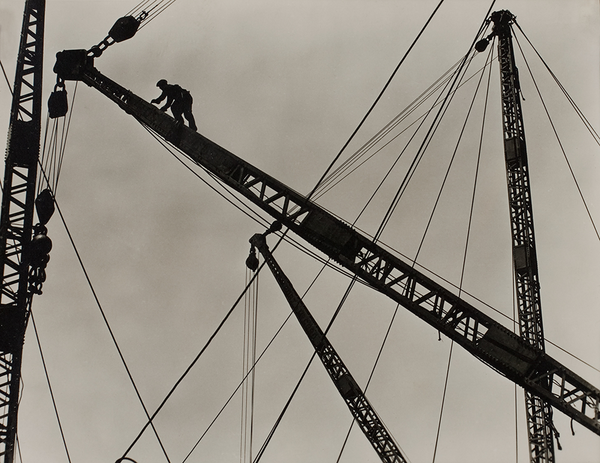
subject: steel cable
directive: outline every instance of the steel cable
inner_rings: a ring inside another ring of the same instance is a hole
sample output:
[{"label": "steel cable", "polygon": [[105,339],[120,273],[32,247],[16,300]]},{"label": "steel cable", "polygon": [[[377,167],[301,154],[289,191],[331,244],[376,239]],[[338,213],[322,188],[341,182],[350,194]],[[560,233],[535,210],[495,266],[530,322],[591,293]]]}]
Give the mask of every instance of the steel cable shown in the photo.
[{"label": "steel cable", "polygon": [[[54,197],[54,203],[58,212],[67,235],[91,292],[107,329],[130,381],[144,411],[150,420],[148,411],[127,363],[117,340],[111,327],[105,312],[97,294],[94,286],[88,273],[70,230],[57,200]],[[168,462],[170,463],[170,460],[158,432],[152,422],[152,428],[159,444]],[[44,170],[42,165],[38,161],[38,164],[46,182],[49,183],[49,179]]]},{"label": "steel cable", "polygon": [[[554,73],[535,47],[515,19],[515,24],[523,35],[534,51],[544,66],[567,99],[590,133],[596,142],[596,143],[600,145],[600,136],[596,131],[592,125],[567,91],[565,87]],[[518,43],[518,37],[514,34],[517,42]],[[519,43],[520,52],[523,53]]]},{"label": "steel cable", "polygon": [[331,170],[342,154],[364,124],[387,90],[402,65],[422,35],[445,0],[441,0],[433,11],[424,25],[405,53],[380,92],[354,131],[325,171],[308,196],[309,200],[321,184],[328,175]]},{"label": "steel cable", "polygon": [[[570,161],[567,155],[563,144],[558,134],[556,127],[537,83],[528,62],[523,53],[523,51],[517,37],[515,36],[517,44],[522,55],[539,97],[556,139],[564,158],[579,195],[586,211],[588,217],[599,242],[600,240],[600,234],[583,193],[574,172]],[[582,113],[577,111],[581,118]],[[572,99],[569,98],[573,105]],[[588,122],[586,118],[584,122]],[[595,131],[592,133],[597,135]]]},{"label": "steel cable", "polygon": [[[400,68],[435,15],[445,0],[441,0],[436,7],[404,55],[379,94],[367,112],[349,138],[317,182],[306,198],[310,200],[316,192],[342,154],[368,118],[381,99],[396,75]],[[304,377],[316,353],[316,351],[311,358],[295,389],[290,397],[288,402],[282,411],[280,416],[274,425],[268,437],[256,458],[254,463],[258,463],[265,449],[282,419],[293,397]],[[346,294],[343,300],[340,304],[326,331],[330,328],[341,308],[347,296]],[[347,290],[347,294],[350,292],[357,278],[354,276]]]},{"label": "steel cable", "polygon": [[11,95],[13,95],[13,89],[11,85],[8,77],[3,64],[2,60],[0,60],[0,67],[1,69]]},{"label": "steel cable", "polygon": [[[488,70],[488,75],[483,113],[477,157],[468,222],[460,278],[458,297],[461,297],[462,293],[465,272],[474,211],[474,207],[476,196],[483,142],[486,116],[488,106],[491,76],[491,65]],[[446,373],[438,422],[432,461],[432,463],[435,463],[441,430],[443,414],[445,405],[453,352],[454,340],[452,340],[449,351]],[[481,84],[484,76],[482,72],[476,88],[458,141],[452,157],[453,161],[461,139],[465,129]],[[493,46],[490,50],[486,59],[486,63],[491,62]],[[444,182],[445,182],[453,162],[451,162],[445,177]],[[433,209],[430,219],[430,223],[436,208]],[[443,186],[439,193],[441,194]]]},{"label": "steel cable", "polygon": [[67,458],[70,463],[72,462],[61,421],[55,397],[54,392],[50,379],[40,339],[39,334],[36,323],[34,318],[33,311],[30,311],[30,315],[32,322],[40,356],[44,372],[50,395],[56,419],[58,424],[59,430]]}]

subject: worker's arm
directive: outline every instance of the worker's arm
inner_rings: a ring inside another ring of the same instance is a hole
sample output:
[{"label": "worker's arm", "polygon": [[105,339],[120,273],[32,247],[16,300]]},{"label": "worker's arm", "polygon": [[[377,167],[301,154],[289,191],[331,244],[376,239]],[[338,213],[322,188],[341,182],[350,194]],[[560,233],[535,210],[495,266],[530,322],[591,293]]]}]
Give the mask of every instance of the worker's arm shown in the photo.
[{"label": "worker's arm", "polygon": [[152,100],[151,103],[156,104],[158,104],[166,98],[167,98],[167,100],[164,106],[160,109],[164,111],[168,109],[171,105],[173,103],[173,99],[172,96],[168,95],[166,91],[163,91],[159,97],[155,99]]}]

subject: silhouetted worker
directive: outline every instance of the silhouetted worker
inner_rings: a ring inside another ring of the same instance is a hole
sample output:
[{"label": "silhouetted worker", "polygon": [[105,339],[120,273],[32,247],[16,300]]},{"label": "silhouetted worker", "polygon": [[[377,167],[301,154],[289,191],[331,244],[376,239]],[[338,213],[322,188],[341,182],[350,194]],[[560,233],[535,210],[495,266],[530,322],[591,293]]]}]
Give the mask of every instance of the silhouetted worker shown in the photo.
[{"label": "silhouetted worker", "polygon": [[169,107],[174,117],[177,122],[183,123],[183,115],[189,123],[189,127],[194,130],[197,130],[194,117],[192,113],[192,107],[193,99],[189,91],[184,89],[176,84],[170,84],[164,79],[162,79],[157,82],[156,86],[162,90],[162,94],[157,98],[152,100],[151,103],[159,103],[166,98],[167,99],[165,105],[160,109],[165,112]]}]

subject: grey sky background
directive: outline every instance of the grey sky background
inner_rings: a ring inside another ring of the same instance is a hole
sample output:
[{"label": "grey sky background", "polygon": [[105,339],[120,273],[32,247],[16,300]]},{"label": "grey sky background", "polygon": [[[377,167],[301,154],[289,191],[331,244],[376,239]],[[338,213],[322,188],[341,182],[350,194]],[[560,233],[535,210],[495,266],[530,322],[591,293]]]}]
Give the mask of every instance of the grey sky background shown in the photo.
[{"label": "grey sky background", "polygon": [[[192,91],[199,132],[304,194],[309,192],[361,119],[438,1],[401,1],[179,0],[131,40],[111,47],[95,63],[100,71],[149,101],[159,95],[154,83],[163,77]],[[248,239],[262,228],[209,189],[166,152],[137,122],[96,91],[79,84],[63,173],[56,193],[58,201],[101,302],[149,410],[153,411],[207,340],[244,287]],[[73,462],[106,463],[119,459],[146,421],[106,330],[58,215],[48,225],[54,245],[43,295],[34,300],[34,313]],[[518,57],[532,184],[546,338],[600,369],[599,245],[525,67]],[[412,462],[431,462],[450,342],[402,308],[367,395]],[[514,462],[516,435],[520,462],[528,461],[522,390],[517,391],[517,427],[515,431],[515,386],[456,346],[453,356],[437,462]],[[493,10],[509,10],[596,129],[600,126],[600,5],[594,0],[497,1]],[[479,187],[463,288],[511,318],[512,294],[511,258],[496,68],[494,64]],[[239,382],[242,368],[243,307],[239,308],[155,422],[173,462],[181,462]],[[491,2],[480,0],[447,0],[405,63],[385,97],[349,150],[356,149],[465,54]],[[320,364],[314,363],[262,462],[334,462],[350,423],[350,415]],[[481,115],[471,125],[419,258],[419,264],[459,285]],[[462,93],[433,143],[416,178],[384,234],[383,241],[405,255],[414,257],[472,93]],[[136,1],[47,0],[44,101],[54,85],[54,54],[63,49],[88,48],[102,40],[116,19],[135,6]],[[392,302],[365,287],[357,287],[329,337],[361,385],[365,383],[395,308]],[[289,322],[257,368],[255,448],[259,448],[311,355],[310,345],[294,319]],[[66,462],[32,329],[26,339],[19,436],[24,461]],[[600,219],[599,150],[526,44],[522,43],[594,219]],[[318,202],[348,221],[353,221],[400,148],[395,143]],[[236,398],[189,459],[193,462],[239,461],[240,399]],[[569,418],[554,413],[563,448],[557,462],[590,463],[600,461],[600,438],[576,423],[572,437]],[[269,273],[260,278],[258,347],[261,351],[290,311]],[[0,56],[12,82],[24,1],[0,0]],[[305,301],[323,327],[329,321],[349,281],[328,269]],[[320,264],[286,244],[276,257],[301,293],[320,269]],[[374,234],[402,175],[401,167],[357,226]],[[378,459],[363,436],[354,430],[341,462],[374,462]],[[128,456],[142,463],[165,461],[154,437],[148,431]],[[600,374],[550,345],[547,351],[598,387]],[[11,101],[6,84],[0,87],[0,129],[6,132]],[[505,325],[508,319],[483,308]],[[472,69],[484,64],[483,54]]]}]

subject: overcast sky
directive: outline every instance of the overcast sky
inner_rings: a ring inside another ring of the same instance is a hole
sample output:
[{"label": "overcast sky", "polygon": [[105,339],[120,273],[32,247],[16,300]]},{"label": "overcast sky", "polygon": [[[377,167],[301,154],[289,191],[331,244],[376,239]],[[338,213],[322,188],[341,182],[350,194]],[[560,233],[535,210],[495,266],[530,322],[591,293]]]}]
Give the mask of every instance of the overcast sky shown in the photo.
[{"label": "overcast sky", "polygon": [[[163,77],[192,91],[198,131],[304,194],[309,192],[359,122],[439,1],[327,0],[179,0],[129,41],[112,46],[95,64],[102,72],[149,101],[159,95],[155,83]],[[98,296],[148,409],[153,411],[212,334],[244,287],[248,239],[263,228],[217,195],[180,164],[133,119],[96,91],[79,85],[57,199]],[[43,294],[34,300],[34,313],[73,463],[112,463],[125,452],[146,421],[58,216],[48,226],[54,244]],[[600,369],[599,244],[525,66],[518,56],[532,184],[546,339]],[[451,341],[401,308],[367,395],[412,462],[431,462]],[[515,438],[520,462],[528,461],[522,390],[517,391],[517,420],[513,385],[458,347],[454,349],[436,462],[515,462]],[[493,10],[508,9],[594,126],[600,128],[600,8],[596,0],[497,1]],[[495,63],[470,245],[463,288],[511,318],[512,311],[510,239]],[[242,375],[243,306],[239,308],[158,417],[155,423],[173,463],[181,462],[235,388]],[[446,0],[351,148],[367,140],[465,54],[492,2],[484,0]],[[262,462],[335,462],[351,420],[348,411],[319,363],[313,365]],[[481,118],[480,110],[469,130],[417,262],[426,268],[459,285]],[[413,182],[383,236],[383,242],[414,258],[472,93],[467,90],[456,101]],[[44,101],[54,85],[54,54],[63,49],[90,48],[102,40],[116,19],[135,6],[138,0],[47,0]],[[255,450],[261,445],[311,355],[310,343],[292,319],[256,369]],[[355,288],[329,338],[363,387],[395,308],[392,302],[363,286]],[[19,432],[23,462],[66,462],[32,329],[26,337]],[[599,151],[522,37],[520,39],[595,221],[600,221]],[[318,202],[352,223],[401,147],[399,140]],[[239,462],[240,400],[237,396],[188,460],[192,462]],[[563,448],[556,462],[592,463],[600,460],[600,437],[580,426],[557,412],[554,417]],[[261,278],[257,347],[261,352],[290,311],[269,273]],[[24,1],[0,0],[0,57],[12,82]],[[349,281],[329,268],[305,300],[322,327],[328,322]],[[321,264],[286,244],[276,256],[300,293],[307,288]],[[403,172],[401,165],[357,226],[374,234]],[[379,460],[362,435],[355,429],[341,462],[374,462]],[[154,438],[148,431],[128,455],[141,463],[166,461]],[[600,374],[548,344],[547,351],[599,388]],[[6,131],[11,102],[6,84],[0,87],[0,129]],[[506,326],[507,318],[479,305]],[[484,65],[484,54],[474,59],[473,71]]]}]

